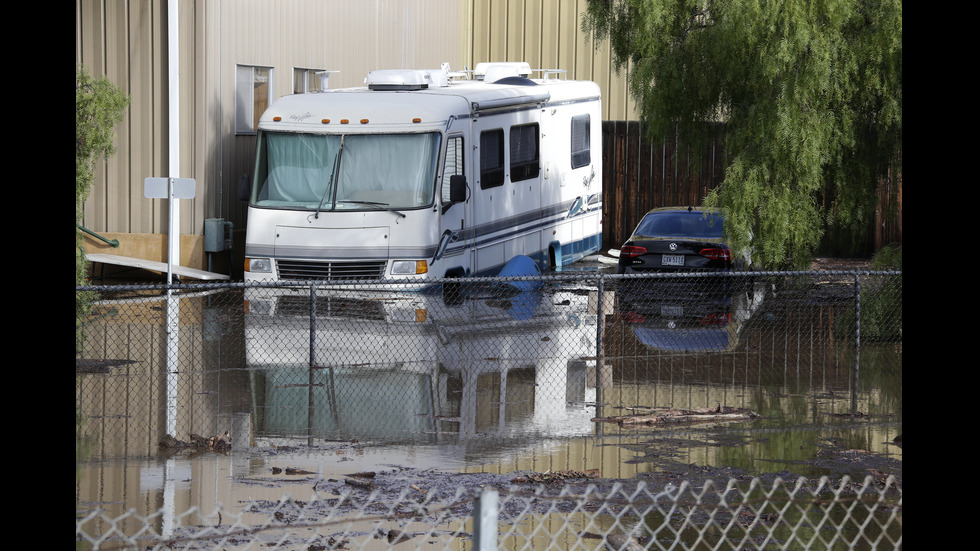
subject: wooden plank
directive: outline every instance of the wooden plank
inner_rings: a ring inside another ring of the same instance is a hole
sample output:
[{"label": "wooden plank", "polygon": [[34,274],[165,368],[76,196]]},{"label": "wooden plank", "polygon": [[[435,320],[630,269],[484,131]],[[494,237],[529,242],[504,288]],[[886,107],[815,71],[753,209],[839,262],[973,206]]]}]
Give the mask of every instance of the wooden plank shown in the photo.
[{"label": "wooden plank", "polygon": [[[168,269],[167,263],[123,256],[98,253],[94,254],[86,254],[87,261],[96,262],[143,269],[160,272],[165,274]],[[231,276],[175,265],[172,268],[173,273],[177,275],[202,280],[229,280]]]}]

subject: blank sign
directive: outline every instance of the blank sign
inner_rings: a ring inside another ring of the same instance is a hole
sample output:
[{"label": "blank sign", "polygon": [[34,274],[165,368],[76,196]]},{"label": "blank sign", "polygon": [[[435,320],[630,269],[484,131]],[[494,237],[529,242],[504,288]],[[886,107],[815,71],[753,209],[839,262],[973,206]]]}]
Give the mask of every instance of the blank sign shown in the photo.
[{"label": "blank sign", "polygon": [[[171,178],[146,178],[144,182],[144,196],[147,198],[169,198],[169,193],[168,189]],[[179,199],[189,199],[195,197],[196,189],[196,183],[194,178],[173,178],[173,197]]]}]

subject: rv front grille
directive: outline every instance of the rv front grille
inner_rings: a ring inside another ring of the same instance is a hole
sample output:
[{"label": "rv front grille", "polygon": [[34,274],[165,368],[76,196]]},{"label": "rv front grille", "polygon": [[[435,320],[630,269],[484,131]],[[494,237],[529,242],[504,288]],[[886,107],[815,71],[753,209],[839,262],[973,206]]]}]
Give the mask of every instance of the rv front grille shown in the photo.
[{"label": "rv front grille", "polygon": [[386,261],[334,262],[318,262],[312,261],[278,260],[279,278],[291,280],[340,281],[354,280],[358,281],[369,280],[378,280],[383,279]]}]

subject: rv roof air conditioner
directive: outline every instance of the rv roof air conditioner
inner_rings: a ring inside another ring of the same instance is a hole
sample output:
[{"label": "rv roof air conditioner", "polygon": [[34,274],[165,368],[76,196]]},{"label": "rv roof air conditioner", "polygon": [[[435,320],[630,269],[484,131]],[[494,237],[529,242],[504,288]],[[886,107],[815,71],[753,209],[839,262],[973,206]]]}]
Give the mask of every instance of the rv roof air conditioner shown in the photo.
[{"label": "rv roof air conditioner", "polygon": [[449,63],[443,63],[440,69],[434,70],[422,70],[402,69],[370,71],[365,81],[370,90],[422,90],[430,87],[445,87],[449,85],[450,77],[455,76],[449,72]]},{"label": "rv roof air conditioner", "polygon": [[530,65],[526,62],[497,62],[485,63],[478,63],[474,71],[474,75],[477,80],[482,80],[489,83],[493,83],[508,77],[522,77],[526,78],[530,76],[531,70]]}]

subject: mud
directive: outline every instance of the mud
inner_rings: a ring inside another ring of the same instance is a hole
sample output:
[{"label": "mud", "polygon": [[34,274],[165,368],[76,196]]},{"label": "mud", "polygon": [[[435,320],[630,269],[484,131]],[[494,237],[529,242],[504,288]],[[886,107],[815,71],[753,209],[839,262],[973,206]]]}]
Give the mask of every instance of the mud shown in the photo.
[{"label": "mud", "polygon": [[[350,513],[382,515],[393,518],[403,516],[434,527],[472,516],[473,501],[485,489],[494,488],[502,495],[525,494],[535,499],[502,500],[501,522],[516,521],[521,514],[571,512],[583,506],[581,496],[611,495],[631,495],[641,481],[648,496],[664,495],[677,491],[685,483],[695,493],[711,481],[717,486],[733,480],[747,488],[754,478],[771,487],[777,478],[791,485],[799,483],[812,490],[827,486],[819,479],[825,476],[838,491],[844,494],[863,485],[867,479],[878,488],[897,492],[902,486],[902,461],[886,455],[844,448],[834,439],[827,439],[820,444],[815,458],[800,463],[799,471],[786,470],[753,474],[734,468],[679,463],[673,460],[669,450],[695,444],[683,439],[658,439],[655,452],[644,454],[643,446],[632,446],[638,455],[632,462],[651,463],[657,470],[627,479],[599,478],[596,471],[541,473],[518,471],[507,473],[457,473],[395,465],[372,472],[352,472],[347,476],[323,477],[308,472],[305,476],[270,476],[238,481],[244,484],[279,485],[285,490],[294,485],[308,486],[323,498],[308,502],[297,501],[284,508],[280,501],[252,502],[250,512],[277,516],[284,522]],[[740,446],[747,442],[737,438],[715,441],[718,446]],[[509,501],[515,510],[507,510]],[[533,504],[528,512],[527,503]]]}]

